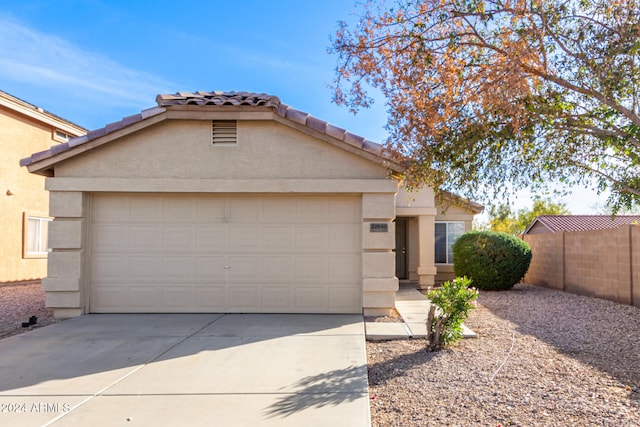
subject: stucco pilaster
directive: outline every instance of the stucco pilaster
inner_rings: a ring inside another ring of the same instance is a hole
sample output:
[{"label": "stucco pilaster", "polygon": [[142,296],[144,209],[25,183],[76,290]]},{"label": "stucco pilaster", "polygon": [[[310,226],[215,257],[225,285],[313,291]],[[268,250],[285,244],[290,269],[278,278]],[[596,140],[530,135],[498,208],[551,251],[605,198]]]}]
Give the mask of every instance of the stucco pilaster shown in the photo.
[{"label": "stucco pilaster", "polygon": [[77,316],[86,311],[86,297],[83,284],[85,260],[86,224],[87,201],[85,195],[81,192],[65,192],[51,191],[50,196],[50,214],[54,219],[49,228],[49,245],[51,249],[48,258],[48,272],[47,277],[43,279],[43,288],[46,293],[46,307],[54,309],[54,316],[60,318]]},{"label": "stucco pilaster", "polygon": [[392,221],[395,217],[395,193],[364,193],[362,199],[362,239],[363,253],[362,264],[363,286],[363,309],[365,315],[380,315],[389,314],[395,305],[395,293],[398,288],[398,281],[395,275],[395,256],[393,252],[395,245],[395,225]]},{"label": "stucco pilaster", "polygon": [[435,248],[434,244],[435,228],[435,215],[418,215],[418,247],[419,255],[417,271],[419,288],[424,289],[434,285],[437,271],[435,264]]}]

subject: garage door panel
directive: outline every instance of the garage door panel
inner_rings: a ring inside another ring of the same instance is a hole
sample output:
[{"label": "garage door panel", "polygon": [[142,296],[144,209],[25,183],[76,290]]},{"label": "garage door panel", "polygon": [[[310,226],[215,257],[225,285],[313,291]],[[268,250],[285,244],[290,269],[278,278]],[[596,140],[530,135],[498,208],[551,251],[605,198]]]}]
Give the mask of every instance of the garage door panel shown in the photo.
[{"label": "garage door panel", "polygon": [[332,198],[328,200],[329,206],[329,223],[342,223],[346,222],[352,224],[360,224],[361,220],[361,203],[360,199],[352,198]]},{"label": "garage door panel", "polygon": [[92,196],[90,221],[91,255],[91,312],[331,312],[352,313],[361,312],[361,201],[360,197],[276,196],[154,195],[111,195]]},{"label": "garage door panel", "polygon": [[117,279],[126,277],[128,272],[127,267],[128,262],[127,257],[110,255],[101,255],[99,256],[94,256],[92,268],[92,272],[95,277],[99,277],[104,281],[112,282]]},{"label": "garage door panel", "polygon": [[297,200],[296,213],[296,222],[301,223],[327,223],[329,218],[328,209],[328,203],[326,199],[312,198],[301,198]]},{"label": "garage door panel", "polygon": [[155,309],[162,308],[162,289],[160,286],[150,285],[142,285],[130,284],[127,288],[128,290],[127,295],[128,303],[131,307],[148,311]]},{"label": "garage door panel", "polygon": [[227,291],[226,285],[218,286],[209,285],[207,286],[195,286],[195,307],[200,310],[207,311],[225,311],[228,306]]},{"label": "garage door panel", "polygon": [[191,226],[165,226],[162,231],[163,235],[162,248],[169,251],[191,251],[195,245],[195,228]]},{"label": "garage door panel", "polygon": [[228,278],[231,283],[235,283],[244,281],[259,282],[261,277],[260,258],[259,256],[229,256],[228,259],[229,263],[228,274]]},{"label": "garage door panel", "polygon": [[329,256],[329,283],[336,283],[340,282],[345,283],[352,283],[357,280],[361,275],[361,269],[358,257],[352,256]]},{"label": "garage door panel", "polygon": [[228,264],[225,256],[197,256],[195,259],[196,270],[195,277],[198,282],[204,281],[215,282],[226,282],[227,278],[227,269],[224,267]]},{"label": "garage door panel", "polygon": [[165,197],[162,199],[163,211],[163,221],[170,223],[192,223],[196,217],[196,199],[192,198],[176,197]]},{"label": "garage door panel", "polygon": [[304,286],[304,283],[310,283],[314,284],[321,283],[325,283],[328,279],[328,259],[324,256],[298,256],[295,260],[295,279],[301,282],[301,286]]},{"label": "garage door panel", "polygon": [[343,287],[330,287],[328,290],[329,307],[338,312],[349,309],[355,305],[360,304],[361,293],[348,283],[345,283]]},{"label": "garage door panel", "polygon": [[245,197],[233,198],[233,197],[229,199],[228,217],[229,221],[236,223],[249,223],[253,224],[259,222],[261,207],[261,198],[251,198]]},{"label": "garage door panel", "polygon": [[227,227],[221,225],[219,226],[212,226],[198,225],[194,227],[195,229],[195,248],[197,251],[214,252],[223,252],[227,247]]},{"label": "garage door panel", "polygon": [[126,246],[123,246],[123,250],[126,250],[142,252],[157,252],[162,248],[163,240],[162,242],[163,231],[161,225],[129,225],[127,232],[127,242]]},{"label": "garage door panel", "polygon": [[101,195],[100,197],[93,200],[92,219],[93,223],[110,222],[126,222],[129,218],[129,198],[115,195]]},{"label": "garage door panel", "polygon": [[260,251],[261,242],[260,241],[260,230],[258,226],[232,226],[229,227],[229,235],[228,248],[234,252],[248,252],[255,253]]},{"label": "garage door panel", "polygon": [[275,197],[271,198],[264,198],[262,206],[262,223],[271,223],[290,224],[294,222],[296,217],[296,199],[291,197]]},{"label": "garage door panel", "polygon": [[332,253],[355,253],[361,245],[360,231],[352,225],[339,224],[334,226],[329,227],[328,234],[328,250]]},{"label": "garage door panel", "polygon": [[171,285],[164,285],[162,288],[162,294],[163,300],[162,307],[174,311],[182,311],[190,309],[194,306],[194,291],[193,286],[187,286],[183,283],[179,284]]},{"label": "garage door panel", "polygon": [[204,198],[200,197],[196,199],[196,221],[210,223],[220,223],[224,222],[226,205],[225,199],[221,198]]},{"label": "garage door panel", "polygon": [[96,243],[95,249],[101,253],[112,252],[120,252],[123,248],[123,243],[127,241],[127,237],[128,229],[126,225],[100,224],[95,224],[93,231],[93,239]]},{"label": "garage door panel", "polygon": [[295,304],[297,311],[304,312],[326,312],[328,309],[328,292],[326,288],[312,287],[308,288],[295,288]]},{"label": "garage door panel", "polygon": [[260,310],[261,290],[258,286],[242,285],[237,285],[232,287],[228,288],[229,298],[229,307],[230,311],[239,312],[245,311],[248,312],[254,312]]},{"label": "garage door panel", "polygon": [[185,256],[166,256],[162,258],[161,266],[162,264],[162,278],[170,280],[178,279],[193,280],[195,271],[194,264],[195,260],[193,257]]},{"label": "garage door panel", "polygon": [[261,260],[262,272],[262,281],[266,283],[271,283],[279,281],[290,282],[294,275],[294,256],[290,255],[291,256],[263,256]]},{"label": "garage door panel", "polygon": [[127,258],[127,275],[129,278],[134,280],[139,279],[157,278],[161,270],[161,256],[132,256]]},{"label": "garage door panel", "polygon": [[315,252],[325,253],[328,249],[329,232],[328,230],[329,226],[310,226],[298,225],[295,230],[295,251],[305,253],[310,252],[314,253]]},{"label": "garage door panel", "polygon": [[262,226],[261,231],[262,251],[273,253],[274,252],[290,252],[294,246],[295,238],[295,233],[291,226],[283,225],[276,226]]},{"label": "garage door panel", "polygon": [[163,219],[163,211],[162,200],[160,197],[148,196],[138,196],[140,197],[130,196],[129,198],[129,221],[136,222],[141,222],[145,223],[159,221]]},{"label": "garage door panel", "polygon": [[280,312],[290,310],[293,304],[293,291],[291,286],[264,286],[262,289],[262,298],[261,305],[264,312]]}]

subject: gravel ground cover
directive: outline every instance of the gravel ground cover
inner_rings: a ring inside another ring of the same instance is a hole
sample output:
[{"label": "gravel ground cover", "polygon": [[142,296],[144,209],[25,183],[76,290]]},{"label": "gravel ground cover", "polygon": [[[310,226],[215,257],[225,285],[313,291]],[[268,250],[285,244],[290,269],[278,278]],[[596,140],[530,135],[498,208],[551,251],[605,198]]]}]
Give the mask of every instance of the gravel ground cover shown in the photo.
[{"label": "gravel ground cover", "polygon": [[463,340],[450,349],[432,353],[425,352],[425,340],[367,342],[372,423],[375,426],[640,426],[640,309],[603,300],[570,294],[528,285],[517,285],[513,290],[502,292],[481,292],[477,307],[465,323],[478,334],[479,338]]},{"label": "gravel ground cover", "polygon": [[[0,339],[25,332],[29,330],[45,326],[54,322],[53,313],[45,308],[45,295],[41,288],[40,282],[25,284],[16,284],[0,285]],[[37,316],[37,324],[26,328],[21,327],[23,322],[28,322],[31,316]]]}]

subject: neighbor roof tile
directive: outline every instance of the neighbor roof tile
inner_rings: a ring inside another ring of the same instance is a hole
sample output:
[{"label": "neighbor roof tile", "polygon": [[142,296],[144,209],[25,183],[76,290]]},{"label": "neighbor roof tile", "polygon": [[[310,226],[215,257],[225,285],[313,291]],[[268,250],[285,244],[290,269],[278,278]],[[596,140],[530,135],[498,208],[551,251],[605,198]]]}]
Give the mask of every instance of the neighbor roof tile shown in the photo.
[{"label": "neighbor roof tile", "polygon": [[613,219],[611,215],[542,215],[537,217],[527,229],[525,234],[537,221],[553,232],[564,231],[581,231],[607,229],[616,228],[622,225],[640,223],[640,215],[617,215]]}]

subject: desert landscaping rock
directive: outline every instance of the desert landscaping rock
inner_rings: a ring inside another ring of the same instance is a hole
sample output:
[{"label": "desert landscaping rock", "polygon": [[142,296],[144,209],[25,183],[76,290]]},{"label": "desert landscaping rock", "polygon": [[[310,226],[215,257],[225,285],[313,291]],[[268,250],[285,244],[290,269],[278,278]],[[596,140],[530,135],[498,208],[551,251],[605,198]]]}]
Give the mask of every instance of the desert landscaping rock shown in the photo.
[{"label": "desert landscaping rock", "polygon": [[[5,285],[0,286],[0,339],[25,332],[29,330],[45,326],[55,322],[52,312],[45,308],[45,295],[39,282],[34,283]],[[28,323],[31,316],[37,316],[37,323],[28,327],[22,327],[22,323]]]},{"label": "desert landscaping rock", "polygon": [[494,292],[481,292],[478,305],[465,324],[479,334],[477,339],[462,341],[449,349],[434,353],[426,353],[424,340],[367,342],[372,422],[372,426],[510,426],[640,426],[640,309],[603,300],[570,294],[533,286],[517,285],[512,291]]}]

